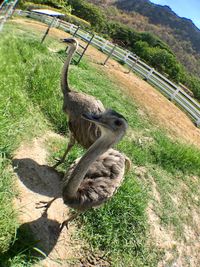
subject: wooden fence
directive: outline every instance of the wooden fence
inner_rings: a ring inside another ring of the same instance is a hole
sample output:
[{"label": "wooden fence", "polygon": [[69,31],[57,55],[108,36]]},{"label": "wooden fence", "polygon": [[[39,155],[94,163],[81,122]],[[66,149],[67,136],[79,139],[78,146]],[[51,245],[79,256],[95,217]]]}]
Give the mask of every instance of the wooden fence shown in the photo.
[{"label": "wooden fence", "polygon": [[[195,123],[198,128],[200,125],[200,105],[195,99],[190,96],[177,85],[169,80],[158,72],[153,68],[149,66],[141,60],[140,60],[138,56],[129,51],[124,49],[97,35],[93,36],[91,43],[99,49],[110,57],[111,56],[129,67],[130,71],[133,71],[137,73],[150,83],[160,90],[167,98],[173,101],[179,105],[192,119]],[[85,41],[88,42],[91,38],[92,33],[86,31],[79,28],[77,32],[78,26],[64,21],[57,18],[53,26],[60,29],[73,35],[77,30],[76,35]],[[26,16],[40,21],[44,23],[49,24],[52,22],[52,18],[49,16],[27,11],[18,11],[18,14],[22,16]]]}]

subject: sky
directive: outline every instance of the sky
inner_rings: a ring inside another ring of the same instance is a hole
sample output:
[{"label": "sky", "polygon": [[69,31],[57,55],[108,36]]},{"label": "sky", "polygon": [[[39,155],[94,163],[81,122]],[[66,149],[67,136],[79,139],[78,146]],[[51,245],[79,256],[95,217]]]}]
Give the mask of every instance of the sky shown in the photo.
[{"label": "sky", "polygon": [[153,3],[162,5],[166,5],[170,7],[178,16],[187,18],[192,20],[195,25],[200,29],[200,0],[149,0]]}]

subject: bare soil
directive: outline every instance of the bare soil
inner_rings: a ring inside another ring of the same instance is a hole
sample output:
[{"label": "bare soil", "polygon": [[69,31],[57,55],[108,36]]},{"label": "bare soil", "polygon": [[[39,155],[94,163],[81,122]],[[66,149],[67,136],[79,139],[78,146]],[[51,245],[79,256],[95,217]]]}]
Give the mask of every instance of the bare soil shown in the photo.
[{"label": "bare soil", "polygon": [[[135,168],[135,172],[138,178],[145,182],[145,179],[151,185],[152,197],[148,205],[147,212],[148,220],[150,228],[149,227],[151,237],[150,242],[154,241],[153,242],[157,249],[161,250],[163,252],[162,259],[159,263],[157,267],[195,267],[200,266],[200,244],[199,240],[200,226],[200,214],[199,210],[196,206],[191,204],[191,208],[187,210],[187,216],[189,220],[188,224],[184,223],[182,232],[181,234],[182,236],[178,238],[173,226],[173,225],[164,226],[161,222],[160,218],[156,212],[156,208],[161,208],[161,196],[159,190],[155,181],[153,177],[149,174],[147,168],[140,166]],[[178,206],[184,205],[186,201],[184,191],[188,190],[187,186],[183,181],[182,184],[178,191],[176,195],[171,195],[172,201]],[[196,177],[192,177],[193,179],[198,178]],[[197,194],[194,196],[198,198]],[[198,183],[198,179],[196,182]]]},{"label": "bare soil", "polygon": [[[38,242],[38,247],[46,256],[39,264],[39,266],[51,267],[62,266],[71,266],[69,261],[80,258],[80,242],[72,238],[73,234],[76,229],[74,223],[71,223],[69,229],[64,228],[62,232],[59,231],[60,225],[69,215],[69,210],[63,203],[61,196],[61,192],[62,188],[61,183],[62,176],[57,172],[47,165],[46,159],[47,157],[47,152],[45,148],[45,143],[48,138],[53,137],[60,138],[55,134],[49,132],[46,136],[35,138],[31,143],[22,143],[16,152],[13,161],[14,170],[17,175],[16,183],[18,188],[19,194],[15,201],[16,210],[19,210],[19,220],[22,228],[25,227],[30,227],[31,231]],[[55,197],[59,198],[53,202],[47,213],[44,213],[44,209],[37,209],[37,204],[41,201],[48,201]],[[81,265],[72,265],[76,267]]]},{"label": "bare soil", "polygon": [[[46,149],[46,143],[52,139],[57,139],[64,138],[59,135],[52,132],[47,132],[45,135],[34,139],[30,142],[26,142],[22,143],[15,153],[13,160],[13,168],[16,175],[16,182],[17,190],[19,193],[14,202],[16,209],[19,213],[20,228],[30,230],[37,242],[36,247],[45,255],[39,254],[42,258],[34,267],[57,267],[61,266],[68,267],[106,267],[110,266],[110,263],[104,259],[104,255],[100,251],[95,253],[91,251],[86,243],[78,238],[76,233],[78,228],[76,222],[70,222],[68,229],[66,227],[60,232],[61,223],[71,215],[66,205],[64,205],[62,198],[62,180],[63,174],[56,171],[47,164],[48,153]],[[59,197],[51,205],[47,212],[44,212],[44,208],[37,208],[43,205],[41,201],[47,202],[53,199],[55,197]]]}]

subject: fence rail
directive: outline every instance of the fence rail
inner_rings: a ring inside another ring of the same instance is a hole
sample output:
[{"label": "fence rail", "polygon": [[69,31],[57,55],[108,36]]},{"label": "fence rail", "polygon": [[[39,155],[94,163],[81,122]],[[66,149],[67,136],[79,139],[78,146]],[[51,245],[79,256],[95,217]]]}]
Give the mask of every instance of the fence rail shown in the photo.
[{"label": "fence rail", "polygon": [[[91,43],[103,52],[110,55],[114,58],[126,64],[133,71],[137,73],[147,80],[151,84],[155,86],[169,99],[176,103],[186,111],[195,123],[198,128],[200,125],[200,104],[194,99],[190,96],[177,85],[169,80],[153,68],[149,66],[141,60],[140,60],[138,56],[127,50],[115,45],[109,41],[95,34],[91,42]],[[52,18],[50,16],[32,12],[28,11],[23,11],[19,10],[21,11],[17,11],[19,15],[29,17],[40,21],[44,23],[49,24],[52,22]],[[59,19],[56,19],[53,26],[60,29],[73,35],[79,26],[75,25]],[[91,34],[79,28],[76,34],[79,37],[84,41],[88,42],[91,38]]]}]

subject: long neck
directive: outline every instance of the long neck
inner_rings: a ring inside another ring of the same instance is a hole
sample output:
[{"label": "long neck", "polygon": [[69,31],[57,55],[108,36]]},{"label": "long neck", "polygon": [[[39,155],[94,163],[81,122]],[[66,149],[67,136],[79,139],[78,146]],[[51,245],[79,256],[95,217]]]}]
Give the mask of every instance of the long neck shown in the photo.
[{"label": "long neck", "polygon": [[62,68],[61,83],[61,88],[64,95],[66,95],[69,91],[70,93],[69,83],[68,85],[68,80],[69,66],[74,53],[76,49],[76,47],[74,46],[70,46],[70,48],[69,48],[67,57],[64,63],[63,70]]},{"label": "long neck", "polygon": [[105,135],[103,135],[91,146],[80,160],[77,165],[73,171],[69,180],[65,187],[64,185],[63,192],[63,194],[68,196],[71,197],[75,196],[78,189],[88,170],[90,166],[99,156],[105,152],[113,145],[113,141]]}]

